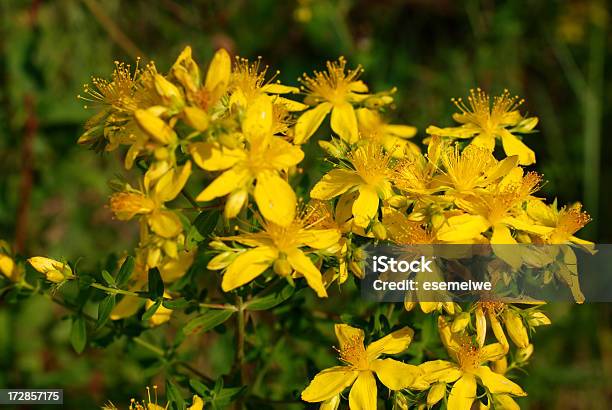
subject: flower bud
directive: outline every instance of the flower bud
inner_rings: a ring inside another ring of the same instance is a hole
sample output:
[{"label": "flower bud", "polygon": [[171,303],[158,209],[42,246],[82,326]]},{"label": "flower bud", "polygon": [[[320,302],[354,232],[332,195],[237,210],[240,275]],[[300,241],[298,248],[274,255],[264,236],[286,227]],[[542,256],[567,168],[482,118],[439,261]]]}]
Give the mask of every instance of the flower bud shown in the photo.
[{"label": "flower bud", "polygon": [[273,266],[273,269],[275,273],[281,276],[288,276],[292,273],[293,269],[287,259],[283,257],[276,259]]},{"label": "flower bud", "polygon": [[177,138],[176,134],[172,128],[164,121],[156,116],[151,111],[139,109],[134,112],[134,117],[140,128],[158,142],[162,144],[172,144],[176,142]]},{"label": "flower bud", "polygon": [[406,197],[402,195],[395,195],[391,197],[386,201],[390,204],[389,205],[395,208],[402,208],[406,206],[408,202]]},{"label": "flower bud", "polygon": [[454,320],[453,321],[451,329],[453,333],[457,333],[462,331],[467,327],[470,322],[470,314],[467,312],[462,312],[455,316]]},{"label": "flower bud", "polygon": [[319,141],[318,142],[319,146],[329,155],[336,158],[340,158],[346,155],[346,151],[336,144],[327,141],[321,140]]},{"label": "flower bud", "polygon": [[358,263],[354,261],[350,261],[349,264],[349,268],[354,275],[361,279],[363,279],[364,275],[364,272],[359,263]]},{"label": "flower bud", "polygon": [[388,236],[387,231],[385,227],[381,222],[377,221],[372,225],[371,231],[374,235],[376,239],[381,240],[386,240]]},{"label": "flower bud", "polygon": [[444,396],[446,392],[446,383],[434,383],[431,387],[428,393],[427,398],[427,406],[431,407],[438,403]]},{"label": "flower bud", "polygon": [[0,253],[0,272],[6,277],[12,281],[16,281],[16,273],[15,264],[12,258],[6,255]]},{"label": "flower bud", "polygon": [[191,127],[198,131],[204,131],[208,128],[209,124],[209,119],[206,111],[196,107],[185,107],[183,111],[184,117],[185,122]]},{"label": "flower bud", "polygon": [[60,283],[66,280],[74,278],[71,268],[68,264],[44,257],[33,257],[28,259],[28,261],[36,271],[45,275],[48,280],[54,283]]},{"label": "flower bud", "polygon": [[501,359],[493,361],[491,367],[494,372],[503,375],[507,370],[508,365],[506,356],[505,356],[501,358]]},{"label": "flower bud", "polygon": [[219,142],[225,147],[229,149],[234,149],[238,147],[240,142],[239,135],[236,133],[231,133],[229,134],[221,134],[218,138]]},{"label": "flower bud", "polygon": [[182,95],[179,89],[173,84],[160,74],[156,74],[154,79],[154,83],[156,91],[161,96],[164,101],[165,105],[169,106],[175,109],[180,109],[185,103]]},{"label": "flower bud", "polygon": [[228,198],[224,210],[224,214],[226,219],[230,219],[236,217],[239,213],[243,207],[247,200],[248,196],[248,192],[244,188],[239,190],[231,193]]},{"label": "flower bud", "polygon": [[534,348],[533,344],[529,344],[528,346],[524,348],[518,349],[515,357],[517,362],[519,363],[523,363],[527,361],[531,356],[533,354]]}]

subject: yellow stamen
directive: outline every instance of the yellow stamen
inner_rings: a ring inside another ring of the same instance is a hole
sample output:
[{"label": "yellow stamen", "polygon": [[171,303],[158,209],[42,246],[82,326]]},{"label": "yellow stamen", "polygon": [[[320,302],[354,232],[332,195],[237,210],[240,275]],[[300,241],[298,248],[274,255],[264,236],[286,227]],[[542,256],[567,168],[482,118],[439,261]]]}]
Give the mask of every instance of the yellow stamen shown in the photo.
[{"label": "yellow stamen", "polygon": [[357,80],[363,71],[361,66],[345,72],[346,60],[341,56],[338,61],[332,62],[328,61],[326,65],[327,71],[314,71],[313,78],[305,74],[298,80],[304,85],[301,88],[313,98],[316,104],[324,100],[337,104],[345,102],[348,93],[350,92],[349,85],[353,82]]}]

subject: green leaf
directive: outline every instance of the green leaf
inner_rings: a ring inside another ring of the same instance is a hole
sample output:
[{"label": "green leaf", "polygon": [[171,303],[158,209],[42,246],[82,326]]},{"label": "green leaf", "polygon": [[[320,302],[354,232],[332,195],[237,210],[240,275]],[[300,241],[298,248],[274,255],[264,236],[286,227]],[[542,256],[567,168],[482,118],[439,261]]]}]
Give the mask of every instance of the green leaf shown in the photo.
[{"label": "green leaf", "polygon": [[157,268],[149,269],[148,276],[148,288],[150,299],[155,300],[162,298],[164,293],[164,284],[159,271]]},{"label": "green leaf", "polygon": [[127,256],[127,257],[120,268],[116,280],[117,286],[122,287],[127,283],[133,272],[135,267],[135,259],[131,256]]},{"label": "green leaf", "polygon": [[234,312],[230,310],[210,310],[186,323],[183,330],[187,336],[196,333],[205,332],[212,329],[228,320]]},{"label": "green leaf", "polygon": [[197,216],[193,223],[200,235],[205,238],[211,234],[220,219],[221,214],[219,210],[203,211]]},{"label": "green leaf", "polygon": [[189,379],[189,383],[193,391],[197,394],[204,399],[209,397],[210,395],[210,389],[204,384],[198,380],[194,379]]},{"label": "green leaf", "polygon": [[272,288],[270,293],[261,296],[257,296],[245,304],[245,309],[253,311],[257,311],[270,309],[280,304],[288,299],[293,295],[295,288],[288,284],[282,282]]},{"label": "green leaf", "polygon": [[236,400],[246,390],[246,386],[240,386],[242,387],[227,388],[223,388],[219,393],[215,394],[212,400],[217,405],[225,406]]},{"label": "green leaf", "polygon": [[192,303],[184,298],[179,298],[177,299],[164,299],[163,302],[163,306],[167,308],[167,309],[176,310],[183,309],[187,307]]},{"label": "green leaf", "polygon": [[116,303],[116,295],[112,294],[106,296],[100,303],[98,306],[98,316],[97,325],[100,329],[107,321]]},{"label": "green leaf", "polygon": [[84,317],[80,315],[73,317],[71,333],[70,337],[71,343],[75,351],[79,354],[83,352],[85,348],[87,340],[87,336],[86,325]]},{"label": "green leaf", "polygon": [[142,317],[142,321],[148,321],[157,311],[161,305],[163,299],[159,299],[148,309],[143,313]]},{"label": "green leaf", "polygon": [[111,274],[108,271],[104,270],[102,272],[102,276],[107,285],[114,287],[116,286],[115,280]]},{"label": "green leaf", "polygon": [[191,226],[186,237],[185,244],[187,245],[185,245],[188,250],[193,250],[193,249],[197,248],[198,244],[204,240],[206,238],[200,234],[198,230],[195,226]]},{"label": "green leaf", "polygon": [[182,396],[178,387],[171,381],[167,379],[166,386],[166,391],[169,402],[173,404],[175,409],[183,410],[186,408],[186,404]]}]

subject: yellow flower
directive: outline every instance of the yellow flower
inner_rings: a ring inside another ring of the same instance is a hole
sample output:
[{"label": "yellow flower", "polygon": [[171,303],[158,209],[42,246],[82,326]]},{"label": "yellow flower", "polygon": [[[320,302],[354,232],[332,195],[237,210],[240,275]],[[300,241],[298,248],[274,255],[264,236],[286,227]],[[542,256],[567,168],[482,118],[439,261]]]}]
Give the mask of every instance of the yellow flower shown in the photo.
[{"label": "yellow flower", "polygon": [[377,215],[380,199],[384,200],[394,195],[389,179],[390,175],[389,164],[391,157],[383,151],[381,147],[373,144],[369,144],[357,148],[348,155],[348,161],[352,167],[347,169],[335,169],[326,174],[311,190],[310,196],[315,199],[327,200],[348,192],[358,192],[358,195],[352,205],[352,214],[354,218],[354,223],[359,227],[366,228]]},{"label": "yellow flower", "polygon": [[465,104],[461,98],[452,100],[461,112],[453,115],[454,120],[462,124],[460,127],[441,128],[431,125],[426,130],[427,134],[456,138],[473,138],[472,144],[483,147],[490,151],[494,149],[496,137],[501,139],[505,153],[509,156],[518,155],[520,165],[529,165],[535,163],[535,153],[511,132],[527,133],[532,131],[538,121],[537,117],[524,118],[517,109],[524,101],[511,96],[507,89],[500,96],[494,97],[492,105],[489,96],[479,88],[471,91],[468,97],[468,104]]},{"label": "yellow flower", "polygon": [[415,136],[417,131],[416,127],[405,125],[387,124],[378,112],[365,108],[361,108],[356,110],[358,121],[358,126],[361,139],[373,141],[381,145],[395,158],[401,158],[410,153],[419,154],[420,150],[417,145],[407,140]]},{"label": "yellow flower", "polygon": [[326,369],[317,374],[301,395],[302,400],[309,402],[324,402],[335,397],[348,387],[352,386],[349,395],[349,405],[352,410],[377,410],[377,389],[375,376],[387,387],[392,390],[398,390],[409,387],[420,388],[427,388],[420,379],[421,374],[416,366],[403,363],[390,358],[384,359],[378,359],[383,354],[391,355],[400,353],[407,349],[412,339],[414,332],[408,326],[398,330],[364,347],[364,331],[344,324],[335,324],[335,332],[339,342],[339,359],[344,365]]},{"label": "yellow flower", "polygon": [[[182,86],[186,95],[186,98],[190,106],[185,108],[185,114],[187,122],[191,125],[198,124],[192,120],[198,117],[207,116],[207,112],[211,111],[217,104],[228,89],[231,75],[231,60],[229,55],[225,49],[220,49],[216,51],[211,61],[203,83],[201,77],[199,68],[197,64],[192,58],[192,51],[190,47],[186,47],[181,53],[174,64],[171,69],[171,74]],[[195,126],[196,129],[202,128]]]},{"label": "yellow flower", "polygon": [[437,172],[443,145],[439,137],[433,136],[428,146],[428,151],[426,156],[420,153],[413,153],[400,160],[393,166],[392,171],[391,178],[393,185],[403,192],[407,194],[409,198],[414,198],[418,199],[425,198],[442,189],[434,184],[434,177]]},{"label": "yellow flower", "polygon": [[482,385],[494,397],[500,394],[519,396],[527,396],[522,388],[502,375],[494,372],[483,363],[498,360],[505,356],[506,351],[504,347],[498,343],[487,345],[482,347],[474,346],[471,342],[458,340],[452,333],[449,325],[441,315],[438,321],[440,336],[454,362],[443,360],[428,361],[418,366],[423,372],[423,378],[428,382],[433,384],[437,390],[431,399],[429,405],[433,405],[437,403],[434,399],[441,400],[444,394],[440,394],[441,387],[437,386],[438,383],[448,384],[453,383],[448,399],[447,410],[470,410],[473,403],[477,398],[477,384]]},{"label": "yellow flower", "polygon": [[303,84],[302,89],[308,94],[304,102],[315,107],[303,113],[298,120],[295,129],[294,144],[304,144],[314,133],[331,110],[331,127],[345,142],[354,143],[358,141],[358,128],[357,119],[353,104],[362,101],[368,97],[368,87],[358,79],[363,70],[360,65],[355,69],[345,72],[346,60],[341,56],[337,62],[327,62],[327,71],[315,71],[313,78],[304,74],[300,80]]},{"label": "yellow flower", "polygon": [[482,191],[482,189],[497,181],[505,176],[515,168],[518,162],[518,157],[514,156],[508,157],[501,161],[497,161],[489,150],[475,145],[469,145],[461,152],[456,144],[454,146],[443,151],[440,159],[445,173],[437,178],[437,182],[453,189],[452,195],[475,194]]},{"label": "yellow flower", "polygon": [[[247,197],[242,192],[252,192],[261,214],[268,220],[282,226],[291,224],[295,216],[297,198],[292,188],[281,175],[301,161],[305,155],[301,149],[272,134],[272,103],[268,96],[261,96],[247,110],[242,126],[247,145],[245,148],[227,149],[216,143],[208,142],[193,143],[189,148],[195,162],[206,171],[224,171],[197,196],[197,201],[209,201],[217,197],[237,195],[245,202]],[[228,199],[227,205],[232,207],[233,211],[228,211],[226,215],[234,216],[244,205]]]},{"label": "yellow flower", "polygon": [[22,269],[18,266],[10,255],[11,252],[10,247],[4,240],[0,240],[0,273],[13,282],[18,282],[22,274]]},{"label": "yellow flower", "polygon": [[[165,406],[160,405],[158,401],[158,397],[157,392],[158,387],[153,385],[154,393],[153,399],[151,396],[151,392],[149,387],[147,387],[147,399],[142,401],[136,401],[136,399],[131,399],[130,403],[129,410],[166,410],[170,407],[168,402]],[[202,410],[204,405],[204,401],[198,396],[194,394],[192,401],[192,405],[186,409],[189,410]],[[106,405],[102,406],[102,410],[117,410],[117,408],[112,402],[108,402]]]},{"label": "yellow flower", "polygon": [[[437,239],[448,242],[469,243],[481,236],[481,234],[491,228],[492,232],[490,242],[496,255],[514,268],[520,267],[522,263],[521,254],[507,245],[517,243],[509,228],[536,233],[542,233],[544,229],[516,217],[517,213],[523,212],[516,207],[522,204],[538,189],[542,177],[533,171],[524,175],[510,174],[498,184],[479,194],[470,196],[454,202],[461,208],[469,213],[450,216],[442,227],[437,231]],[[515,168],[521,173],[521,169]]]},{"label": "yellow flower", "polygon": [[278,81],[274,82],[275,77],[281,72],[277,71],[273,77],[268,80],[265,79],[268,68],[268,66],[261,67],[261,58],[259,57],[256,62],[250,63],[248,59],[236,57],[236,61],[231,76],[229,106],[240,105],[238,106],[247,107],[255,101],[263,94],[274,95],[272,98],[275,106],[282,106],[291,111],[301,111],[307,107],[303,104],[299,103],[280,96],[279,94],[295,93],[299,92],[299,88],[283,85]]},{"label": "yellow flower", "polygon": [[[317,222],[308,223],[308,215],[302,217],[298,216],[287,226],[281,226],[272,222],[262,221],[263,227],[262,231],[253,233],[244,233],[243,235],[218,238],[225,241],[236,241],[250,248],[239,252],[231,262],[224,273],[222,284],[222,289],[227,292],[237,288],[251,281],[260,275],[267,269],[273,266],[276,273],[282,276],[288,276],[293,272],[304,277],[311,288],[321,297],[327,296],[320,271],[301,248],[307,247],[316,250],[324,250],[337,246],[340,236],[339,230],[333,229],[318,229]],[[218,264],[220,260],[227,258],[227,254],[223,253],[209,262],[209,269],[220,269],[229,263]]]},{"label": "yellow flower", "polygon": [[51,282],[56,283],[60,283],[66,280],[74,278],[74,276],[70,267],[67,263],[57,261],[49,258],[37,256],[28,259],[28,261],[36,271],[44,275]]},{"label": "yellow flower", "polygon": [[153,232],[164,238],[173,238],[182,232],[183,228],[179,217],[172,211],[164,207],[164,203],[173,200],[181,191],[189,178],[191,171],[191,161],[178,169],[174,168],[169,169],[165,166],[160,167],[152,166],[145,175],[145,192],[129,188],[125,191],[113,194],[110,199],[110,208],[119,220],[128,220],[137,215],[144,215],[144,219]]},{"label": "yellow flower", "polygon": [[527,203],[527,214],[539,224],[551,228],[542,237],[545,243],[552,244],[565,244],[569,242],[582,245],[589,247],[594,244],[589,241],[583,240],[574,236],[575,233],[586,225],[590,221],[590,217],[587,213],[582,211],[582,205],[577,203],[568,207],[565,206],[558,210],[556,202],[549,206],[538,200],[534,200]]}]

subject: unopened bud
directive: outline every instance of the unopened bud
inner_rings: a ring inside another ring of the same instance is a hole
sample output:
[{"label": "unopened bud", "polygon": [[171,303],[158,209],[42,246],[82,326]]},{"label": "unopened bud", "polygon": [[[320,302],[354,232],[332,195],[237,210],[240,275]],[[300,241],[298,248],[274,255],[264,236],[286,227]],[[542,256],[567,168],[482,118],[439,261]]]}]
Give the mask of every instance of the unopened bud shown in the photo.
[{"label": "unopened bud", "polygon": [[49,258],[41,257],[33,257],[28,259],[28,261],[32,266],[36,270],[40,273],[44,274],[48,280],[54,283],[60,283],[66,280],[74,278],[74,276],[70,267],[67,263],[60,262]]},{"label": "unopened bud", "polygon": [[248,199],[248,193],[246,189],[241,189],[230,194],[227,200],[224,210],[224,214],[227,220],[236,217],[239,213]]},{"label": "unopened bud", "polygon": [[386,201],[390,204],[389,205],[395,208],[402,208],[406,206],[408,202],[406,197],[401,195],[395,195],[391,197]]},{"label": "unopened bud", "polygon": [[319,146],[329,155],[333,157],[338,158],[342,157],[347,153],[341,147],[336,144],[332,143],[328,141],[327,141],[322,140],[318,141]]},{"label": "unopened bud", "polygon": [[196,107],[185,107],[183,111],[184,117],[186,123],[193,128],[198,131],[204,131],[208,128],[209,124],[209,119],[206,111]]},{"label": "unopened bud", "polygon": [[349,268],[354,275],[361,279],[364,277],[364,272],[359,263],[358,263],[354,261],[350,261],[349,264]]},{"label": "unopened bud", "polygon": [[377,221],[372,226],[371,230],[377,240],[386,240],[388,236],[387,231],[385,227],[381,222]]},{"label": "unopened bud", "polygon": [[518,349],[515,358],[516,356],[516,361],[519,363],[523,363],[527,361],[531,356],[533,354],[534,348],[533,344],[529,344],[527,347]]},{"label": "unopened bud", "polygon": [[281,276],[289,276],[292,272],[293,270],[289,262],[284,258],[279,258],[274,262],[273,269],[275,273]]}]

